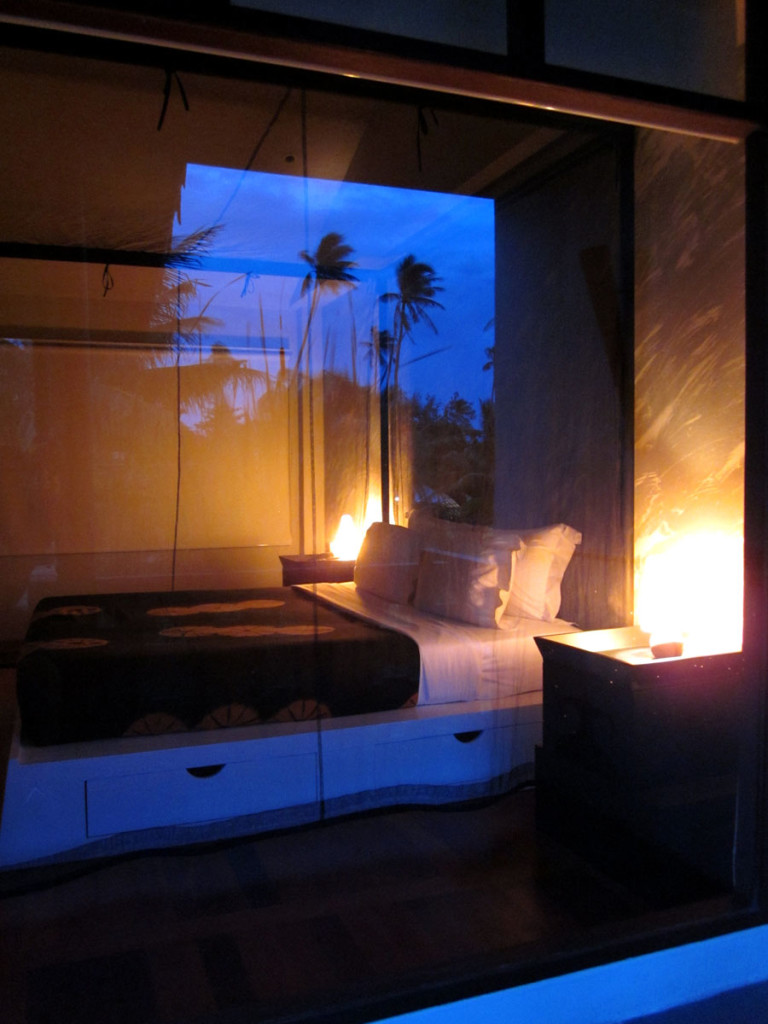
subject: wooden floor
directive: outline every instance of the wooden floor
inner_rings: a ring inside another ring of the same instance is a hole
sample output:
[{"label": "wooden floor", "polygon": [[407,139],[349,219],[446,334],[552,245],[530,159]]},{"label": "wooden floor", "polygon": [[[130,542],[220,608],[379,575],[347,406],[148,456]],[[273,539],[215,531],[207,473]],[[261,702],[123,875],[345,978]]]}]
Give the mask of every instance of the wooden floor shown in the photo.
[{"label": "wooden floor", "polygon": [[[335,1022],[369,1020],[428,1002],[441,986],[463,985],[492,969],[505,979],[510,968],[535,962],[557,950],[586,947],[618,929],[641,932],[680,915],[673,902],[661,907],[603,876],[535,830],[535,790],[531,788],[486,803],[440,810],[415,808],[368,815],[212,846],[139,854],[120,860],[0,874],[0,1018],[4,1024],[226,1024],[298,1020],[319,1015]],[[686,913],[708,914],[716,901],[686,908]]]}]

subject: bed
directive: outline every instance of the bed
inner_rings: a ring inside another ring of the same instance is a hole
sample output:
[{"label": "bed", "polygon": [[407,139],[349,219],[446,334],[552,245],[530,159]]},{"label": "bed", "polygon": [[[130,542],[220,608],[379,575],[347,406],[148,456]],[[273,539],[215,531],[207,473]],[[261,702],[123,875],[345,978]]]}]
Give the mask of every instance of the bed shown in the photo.
[{"label": "bed", "polygon": [[7,770],[0,839],[0,867],[118,854],[134,850],[238,836],[384,806],[446,803],[499,793],[532,777],[533,752],[541,730],[541,660],[533,636],[574,630],[574,625],[557,618],[562,577],[580,536],[562,523],[534,531],[493,530],[414,516],[408,528],[377,523],[369,530],[351,582],[249,590],[121,594],[85,594],[44,598],[34,610],[16,672],[19,716]]}]

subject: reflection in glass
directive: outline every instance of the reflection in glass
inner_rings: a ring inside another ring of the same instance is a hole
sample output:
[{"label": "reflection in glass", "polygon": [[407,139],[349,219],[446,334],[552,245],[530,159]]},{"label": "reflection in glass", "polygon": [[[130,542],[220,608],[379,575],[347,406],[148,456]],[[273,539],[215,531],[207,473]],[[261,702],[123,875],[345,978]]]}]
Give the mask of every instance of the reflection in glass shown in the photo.
[{"label": "reflection in glass", "polygon": [[710,0],[706,3],[653,5],[635,0],[546,0],[546,59],[548,63],[665,87],[737,99],[744,97],[745,0]]},{"label": "reflection in glass", "polygon": [[[344,516],[358,528],[385,519],[393,530],[371,530],[368,548],[403,545],[385,561],[359,559],[374,596],[395,605],[386,626],[397,629],[418,614],[450,641],[428,686],[402,679],[386,710],[402,728],[431,728],[407,749],[388,732],[355,746],[349,772],[334,771],[331,744],[347,734],[342,714],[328,722],[330,680],[343,690],[347,673],[307,672],[316,691],[280,706],[271,694],[296,673],[272,668],[266,710],[242,700],[171,717],[186,730],[257,728],[305,744],[291,771],[246,769],[234,792],[275,794],[288,777],[319,816],[350,795],[365,809],[371,792],[450,787],[453,800],[530,781],[542,726],[541,661],[534,659],[532,681],[514,661],[542,633],[627,627],[633,618],[634,542],[673,522],[688,526],[703,507],[736,524],[743,501],[743,330],[739,151],[672,141],[658,132],[630,139],[623,130],[525,118],[508,108],[444,106],[184,73],[189,110],[164,103],[158,70],[14,51],[5,55],[1,132],[18,140],[1,171],[0,346],[2,625],[7,638],[19,640],[40,597],[141,594],[162,595],[174,610],[162,643],[278,636],[297,667],[302,639],[321,637],[316,622],[201,623],[176,621],[180,591],[207,592],[193,607],[226,606],[215,614],[240,615],[242,602],[211,600],[222,589],[280,588],[285,558],[317,577],[334,565],[330,545]],[[559,739],[590,754],[614,750],[623,730],[571,703]],[[505,858],[515,843],[505,833],[501,844],[469,852],[471,879]],[[91,786],[105,833],[122,809],[107,783]],[[493,954],[499,963],[522,938],[503,918]],[[548,898],[525,876],[526,901],[544,915]],[[633,288],[628,256],[635,255],[635,346],[628,317]],[[438,973],[467,961],[437,949]],[[638,252],[627,254],[631,207],[635,208]],[[375,667],[397,677],[394,653],[387,649]],[[162,709],[137,718],[147,736],[156,725]],[[214,659],[211,675],[219,685],[229,676]],[[693,487],[673,487],[695,465]],[[466,689],[471,670],[479,673],[479,689]],[[345,581],[352,601],[366,589]],[[728,378],[728,410],[718,410]]]}]

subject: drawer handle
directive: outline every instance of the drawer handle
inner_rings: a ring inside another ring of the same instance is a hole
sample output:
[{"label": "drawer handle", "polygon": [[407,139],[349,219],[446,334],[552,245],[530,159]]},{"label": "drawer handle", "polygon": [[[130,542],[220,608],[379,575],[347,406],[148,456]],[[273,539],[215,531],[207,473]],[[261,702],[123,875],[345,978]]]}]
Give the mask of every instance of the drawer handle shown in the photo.
[{"label": "drawer handle", "polygon": [[465,744],[473,742],[482,734],[483,730],[474,730],[472,731],[467,731],[454,734],[455,738],[460,742]]},{"label": "drawer handle", "polygon": [[187,768],[186,770],[189,774],[197,778],[208,778],[216,775],[224,769],[225,765],[223,764],[216,764]]}]

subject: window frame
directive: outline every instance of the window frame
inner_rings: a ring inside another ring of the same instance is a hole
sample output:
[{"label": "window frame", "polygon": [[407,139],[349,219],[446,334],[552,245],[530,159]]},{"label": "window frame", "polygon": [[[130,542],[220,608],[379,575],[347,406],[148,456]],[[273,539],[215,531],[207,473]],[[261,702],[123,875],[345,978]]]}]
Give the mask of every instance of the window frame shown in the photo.
[{"label": "window frame", "polygon": [[[315,76],[328,83],[357,78],[367,87],[443,94],[697,136],[746,145],[746,282],[745,647],[748,707],[758,719],[745,760],[743,780],[752,792],[739,821],[737,886],[731,910],[711,919],[684,922],[642,935],[607,937],[602,944],[553,954],[545,960],[509,965],[506,970],[425,989],[416,997],[391,996],[376,1003],[378,1017],[494,991],[768,922],[768,725],[765,681],[768,676],[768,639],[762,626],[768,615],[768,379],[768,137],[764,129],[765,76],[754,71],[768,27],[766,15],[755,18],[756,34],[748,45],[747,84],[754,102],[722,101],[581,74],[579,84],[565,84],[565,76],[508,74],[498,70],[405,56],[322,40],[254,32],[221,18],[207,22],[180,21],[91,5],[51,3],[43,0],[0,0],[0,22],[8,27],[5,45],[62,50],[72,55],[91,54],[114,59],[217,70],[229,67],[229,74],[293,74]],[[349,1019],[368,1020],[375,1009],[371,1006]]]},{"label": "window frame", "polygon": [[[194,53],[199,61],[215,58],[250,63],[487,100],[642,127],[679,131],[724,141],[742,141],[765,122],[765,113],[756,84],[764,75],[758,72],[759,42],[768,36],[768,17],[755,17],[755,31],[750,30],[747,76],[756,100],[743,102],[700,95],[588,72],[579,72],[511,58],[502,67],[486,55],[472,60],[470,51],[419,43],[416,48],[392,37],[325,26],[289,16],[255,15],[244,19],[226,1],[208,0],[194,20],[163,15],[178,12],[178,5],[166,3],[117,2],[65,4],[43,0],[0,0],[0,22],[8,27],[8,44],[50,46],[74,52],[91,42],[97,55],[107,46],[125,48],[147,47],[166,51],[166,60]],[[538,0],[511,0],[513,5],[532,8]],[[530,34],[536,49],[538,30],[533,27]]]}]

